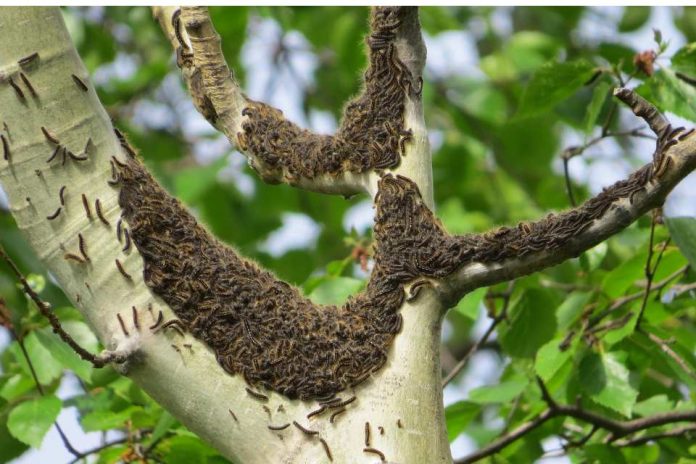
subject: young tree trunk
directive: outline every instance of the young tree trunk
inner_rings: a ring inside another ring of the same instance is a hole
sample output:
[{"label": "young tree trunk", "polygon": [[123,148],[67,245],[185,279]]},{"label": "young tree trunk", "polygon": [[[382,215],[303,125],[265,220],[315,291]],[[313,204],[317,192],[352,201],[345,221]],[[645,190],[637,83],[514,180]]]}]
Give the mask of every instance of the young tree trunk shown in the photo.
[{"label": "young tree trunk", "polygon": [[[445,428],[440,383],[439,345],[442,308],[432,292],[402,306],[403,328],[390,350],[387,364],[366,382],[342,395],[345,400],[354,394],[358,399],[331,424],[327,414],[307,420],[306,415],[318,407],[315,401],[289,400],[280,394],[268,393],[269,402],[261,402],[247,393],[244,378],[223,372],[209,349],[188,334],[183,341],[175,332],[152,334],[144,328],[155,322],[146,307],[164,311],[166,320],[174,318],[169,308],[143,283],[143,260],[136,251],[123,252],[115,231],[119,219],[118,190],[106,182],[112,177],[110,158],[127,159],[71,41],[58,8],[0,8],[2,91],[0,95],[0,112],[10,150],[10,160],[0,163],[0,182],[8,194],[12,213],[26,238],[106,347],[113,350],[137,350],[137,355],[120,368],[175,417],[233,461],[246,463],[289,462],[329,462],[319,437],[329,446],[334,462],[378,462],[379,456],[365,452],[365,423],[370,423],[370,445],[393,462],[451,462]],[[408,161],[397,171],[417,180],[431,205],[432,189],[427,138],[420,108],[410,107],[407,125],[419,141],[408,149]],[[46,162],[58,145],[45,138],[42,127],[78,157],[86,150],[87,161],[77,161],[60,153],[50,162]],[[280,425],[294,421],[320,434],[309,436],[294,426],[278,432],[267,429],[269,424]],[[89,263],[64,258],[68,253],[80,256],[79,235],[83,236]],[[17,63],[20,59],[37,52],[39,56],[25,69]],[[34,97],[20,79],[22,71],[38,95]],[[132,323],[132,306],[138,310],[139,332]],[[20,86],[25,98],[18,97],[8,79]],[[116,314],[123,318],[130,336],[123,334]],[[116,259],[133,279],[125,279],[116,266]],[[88,219],[82,200],[84,194],[93,216]],[[96,217],[96,200],[108,225]],[[86,91],[70,76],[74,75],[87,85]],[[59,193],[63,186],[65,205],[61,206]],[[46,219],[61,207],[56,219]],[[194,345],[191,350],[182,348],[185,343]]]}]

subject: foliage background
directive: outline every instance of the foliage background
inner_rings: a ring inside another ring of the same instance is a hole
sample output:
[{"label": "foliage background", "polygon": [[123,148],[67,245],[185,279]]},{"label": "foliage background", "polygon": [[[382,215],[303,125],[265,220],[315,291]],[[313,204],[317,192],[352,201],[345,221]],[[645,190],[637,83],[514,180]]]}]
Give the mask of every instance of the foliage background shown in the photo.
[{"label": "foliage background", "polygon": [[[452,233],[478,232],[568,208],[561,158],[564,149],[591,141],[606,122],[608,131],[632,130],[641,123],[625,110],[615,112],[609,95],[619,73],[676,121],[696,121],[696,89],[674,73],[696,78],[696,51],[686,44],[696,41],[696,8],[423,7],[421,18],[429,54],[423,98],[434,152],[435,195],[439,216]],[[112,118],[139,148],[149,168],[172,193],[186,203],[218,237],[302,288],[318,302],[340,302],[364,284],[365,273],[354,257],[370,243],[371,208],[365,198],[341,199],[259,182],[239,154],[196,113],[181,84],[170,49],[147,7],[93,7],[64,9],[70,31]],[[642,298],[633,299],[610,313],[603,321],[628,321],[616,328],[573,337],[565,352],[558,345],[623,296],[642,293],[651,221],[648,217],[580,258],[515,283],[506,319],[445,392],[448,428],[456,458],[539,413],[544,406],[534,382],[535,374],[544,379],[555,396],[619,419],[695,406],[696,379],[634,328]],[[151,458],[168,463],[216,463],[225,461],[181,426],[133,384],[107,368],[98,372],[66,352],[19,290],[7,267],[0,263],[0,294],[5,300],[10,319],[0,329],[0,462],[8,462],[39,445],[58,414],[74,446],[82,452],[102,442],[122,441],[96,454],[100,463],[128,457],[138,442]],[[228,60],[251,97],[274,103],[295,121],[318,130],[331,131],[346,99],[357,91],[365,62],[363,41],[368,10],[354,7],[216,7],[211,9]],[[674,278],[647,299],[646,330],[666,339],[692,370],[696,369],[693,285],[696,275],[686,266],[696,255],[695,239],[696,193],[692,179],[666,205],[667,225],[656,225],[655,245],[670,239],[661,257],[654,281]],[[581,201],[650,159],[653,141],[634,137],[607,137],[568,162],[575,197]],[[449,370],[491,322],[486,313],[500,311],[505,287],[473,292],[448,314],[443,337],[443,368]],[[96,340],[21,238],[4,202],[0,197],[0,241],[74,333],[95,350]],[[560,462],[692,462],[696,449],[685,436],[636,447],[613,448],[596,439],[579,448],[571,448]],[[587,425],[557,418],[501,452],[499,463],[512,457],[525,462],[565,454],[560,445],[589,431]],[[661,27],[664,46],[651,77],[635,70],[633,55],[648,48],[660,51],[650,27]],[[21,338],[47,394],[41,398],[14,334]],[[69,461],[53,429],[41,450]],[[19,460],[28,463],[45,455],[32,451]],[[615,69],[584,85],[597,69]]]}]

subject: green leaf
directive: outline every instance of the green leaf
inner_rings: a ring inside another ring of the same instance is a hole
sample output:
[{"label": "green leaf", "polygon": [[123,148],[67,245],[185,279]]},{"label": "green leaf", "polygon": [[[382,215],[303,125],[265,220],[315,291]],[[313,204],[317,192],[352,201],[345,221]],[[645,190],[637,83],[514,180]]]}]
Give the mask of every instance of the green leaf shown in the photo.
[{"label": "green leaf", "polygon": [[21,403],[12,410],[8,417],[8,428],[11,434],[19,440],[35,448],[39,448],[45,435],[55,421],[62,408],[62,404],[60,399],[53,395],[48,395]]},{"label": "green leaf", "polygon": [[593,463],[604,463],[621,464],[626,463],[626,461],[619,449],[611,445],[605,444],[588,444],[582,447],[582,452],[585,458],[582,462]]},{"label": "green leaf", "polygon": [[565,350],[561,351],[559,347],[567,335],[563,335],[553,339],[540,348],[536,355],[534,364],[535,370],[541,379],[548,383],[559,370],[574,356],[580,337],[575,336],[571,344]]},{"label": "green leaf", "polygon": [[165,460],[167,464],[207,464],[209,456],[217,454],[212,449],[201,441],[197,436],[178,435],[168,440],[165,448],[169,449]]},{"label": "green leaf", "polygon": [[639,94],[655,105],[664,112],[669,112],[692,121],[696,121],[696,88],[680,79],[675,74],[673,70],[666,68],[662,68],[649,79],[636,89]]},{"label": "green leaf", "polygon": [[85,432],[100,431],[123,427],[125,423],[129,420],[134,413],[138,411],[142,411],[142,407],[132,406],[118,412],[103,410],[90,412],[82,417],[80,421]]},{"label": "green leaf", "polygon": [[445,415],[449,441],[451,442],[461,434],[472,420],[481,412],[481,406],[472,402],[464,401],[460,401],[445,407]]},{"label": "green leaf", "polygon": [[536,354],[537,350],[554,336],[557,326],[555,311],[556,304],[547,290],[532,288],[527,290],[511,309],[510,325],[499,330],[500,343],[504,350],[513,357],[530,358]]},{"label": "green leaf", "polygon": [[[88,382],[91,380],[92,366],[89,362],[81,359],[78,354],[48,328],[44,328],[39,330],[35,331],[37,338],[44,347],[49,350],[54,358],[62,363],[62,365],[71,370],[82,379]],[[63,324],[64,329],[69,333],[84,347],[88,349],[83,343],[80,343],[80,338],[84,339],[84,337],[76,337],[75,335],[78,330],[84,330],[94,338],[88,327],[83,323],[75,321],[70,321]]]},{"label": "green leaf", "polygon": [[150,437],[150,442],[155,443],[174,427],[177,422],[175,418],[167,411],[163,410],[161,415]]},{"label": "green leaf", "polygon": [[633,409],[634,413],[641,416],[650,416],[655,414],[673,411],[674,407],[674,402],[668,398],[666,394],[659,394],[651,397],[643,401],[636,403]]},{"label": "green leaf", "polygon": [[26,278],[29,285],[35,292],[39,293],[43,292],[46,285],[46,281],[45,277],[41,274],[37,274],[31,273]]},{"label": "green leaf", "polygon": [[[60,377],[63,371],[62,365],[52,356],[51,352],[40,343],[36,334],[32,332],[24,338],[24,342],[27,353],[31,363],[41,384],[48,384]],[[10,349],[24,372],[29,376],[31,375],[31,370],[18,344],[14,342]]]},{"label": "green leaf", "polygon": [[[594,88],[592,98],[586,112],[584,125],[586,133],[591,133],[596,123],[602,108],[609,94],[610,84],[603,81],[597,84]],[[607,246],[603,242],[601,245]]]},{"label": "green leaf", "polygon": [[11,401],[19,397],[29,391],[35,388],[35,382],[29,375],[23,374],[16,374],[3,381],[0,390],[0,397],[8,401]]},{"label": "green leaf", "polygon": [[15,439],[10,433],[5,422],[0,421],[0,463],[12,462],[14,458],[18,457],[27,449],[27,445]]},{"label": "green leaf", "polygon": [[629,318],[627,322],[617,329],[611,330],[601,337],[603,341],[607,343],[607,345],[614,345],[634,332],[637,321],[637,315],[639,312],[641,301],[636,301],[632,308],[635,312],[626,315],[625,317]]},{"label": "green leaf", "polygon": [[696,43],[690,43],[678,50],[671,59],[672,68],[676,71],[683,73],[691,77],[696,77]]},{"label": "green leaf", "polygon": [[630,32],[638,29],[646,23],[650,17],[651,13],[651,8],[648,6],[628,6],[624,8],[624,12],[620,22],[619,23],[618,28],[620,32]]},{"label": "green leaf", "polygon": [[644,276],[644,267],[647,256],[647,251],[643,250],[639,253],[615,268],[607,274],[603,280],[602,287],[607,296],[611,298],[616,298],[622,295],[638,280]]},{"label": "green leaf", "polygon": [[521,99],[520,105],[517,116],[521,118],[535,115],[549,110],[570,96],[590,78],[593,72],[593,66],[585,60],[564,62],[551,62],[540,67],[527,86]]},{"label": "green leaf", "polygon": [[349,296],[358,292],[364,285],[364,280],[347,277],[335,277],[328,278],[321,283],[313,290],[309,296],[315,303],[322,304],[342,304]]},{"label": "green leaf", "polygon": [[589,301],[592,296],[591,292],[572,291],[558,308],[556,312],[558,324],[558,328],[561,330],[566,330],[575,322],[582,313],[585,306]]},{"label": "green leaf", "polygon": [[630,384],[629,377],[630,372],[620,359],[621,352],[599,354],[590,353],[584,357],[579,366],[579,380],[582,389],[592,400],[601,405],[618,412],[626,417],[630,416],[639,392]]},{"label": "green leaf", "polygon": [[562,46],[561,42],[555,38],[546,34],[536,31],[528,30],[524,30],[515,33],[508,39],[505,45],[505,53],[511,60],[520,73],[526,73],[533,72],[550,60],[556,57]]},{"label": "green leaf", "polygon": [[696,218],[690,217],[673,217],[664,219],[670,232],[672,238],[686,258],[687,258],[692,267],[696,268]]},{"label": "green leaf", "polygon": [[486,288],[480,288],[473,291],[462,298],[455,308],[456,311],[472,320],[476,320],[480,312],[481,303],[486,294],[487,290]]},{"label": "green leaf", "polygon": [[468,399],[472,402],[481,404],[494,403],[504,403],[512,400],[521,394],[525,389],[529,383],[528,379],[522,378],[502,382],[497,385],[480,387],[470,391]]}]

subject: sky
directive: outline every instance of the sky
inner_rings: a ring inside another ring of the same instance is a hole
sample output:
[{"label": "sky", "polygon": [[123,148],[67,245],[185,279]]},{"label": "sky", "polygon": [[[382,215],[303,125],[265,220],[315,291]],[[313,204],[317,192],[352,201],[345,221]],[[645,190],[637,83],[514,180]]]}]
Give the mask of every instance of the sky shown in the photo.
[{"label": "sky", "polygon": [[[320,63],[306,40],[298,31],[286,34],[285,39],[294,51],[290,56],[292,69],[281,68],[282,75],[274,77],[284,85],[272,85],[272,49],[282,29],[271,18],[249,22],[247,39],[242,50],[242,62],[253,79],[249,79],[245,90],[252,99],[261,99],[281,109],[287,117],[301,125],[320,132],[332,132],[337,125],[333,115],[314,110],[307,119],[301,107],[305,87],[314,84],[314,73]],[[180,118],[189,138],[210,134],[214,130],[197,112],[180,84],[177,70],[164,80],[160,90],[175,104],[176,112],[156,101],[144,101],[138,104],[133,117],[133,123],[151,127],[165,126],[171,123],[171,118]],[[446,31],[434,37],[424,35],[428,51],[426,75],[471,75],[478,72],[479,59],[472,31]],[[582,157],[571,160],[570,171],[576,181],[587,184],[594,193],[628,174],[632,168],[618,156],[621,151],[613,140],[608,140],[590,149]],[[282,225],[263,241],[261,248],[274,256],[280,256],[290,249],[314,246],[322,226],[304,213],[287,213],[282,218]],[[444,391],[445,405],[464,399],[471,389],[497,382],[504,367],[496,356],[485,350],[473,356],[459,384],[450,384]],[[657,7],[647,25],[636,32],[621,35],[619,39],[633,43],[653,44],[652,27],[659,28],[670,41],[669,55],[685,43],[682,35],[673,27],[668,9]],[[68,463],[71,458],[54,428],[47,435],[41,448],[27,453],[13,463],[18,464],[51,463]],[[668,197],[665,208],[666,214],[696,216],[696,175],[692,175]],[[84,434],[79,426],[75,409],[69,408],[60,413],[59,422],[77,448],[84,450],[99,444],[102,437],[99,433]],[[243,194],[253,195],[254,184],[243,169],[245,161],[240,153],[228,157],[229,163],[219,175],[222,180],[234,183]],[[371,226],[373,212],[370,200],[364,200],[347,211],[342,224],[347,232],[354,228],[361,232]],[[196,144],[194,153],[199,162],[206,164],[229,154],[231,149],[226,139],[222,136]],[[605,24],[593,20],[591,15],[586,15],[579,29],[582,40],[592,41],[610,37],[616,40],[616,31]],[[128,55],[121,53],[113,64],[103,66],[93,77],[96,82],[102,82],[117,73],[129,74],[135,71],[135,65]],[[454,458],[460,457],[475,449],[474,441],[462,434],[452,445]],[[505,32],[511,30],[509,11],[501,7],[494,18],[494,27]],[[67,398],[79,391],[74,377],[66,376],[58,392],[60,398]],[[619,21],[623,7],[593,7],[596,11]],[[474,331],[479,337],[490,324],[482,310]],[[561,145],[569,146],[583,141],[570,132]],[[538,461],[544,464],[557,464],[569,462],[566,458],[548,458]],[[652,141],[636,150],[646,154],[646,161],[653,149]],[[550,440],[543,444],[547,451],[559,448],[558,441]],[[0,187],[0,207],[7,208],[6,198]],[[7,334],[0,330],[0,346],[8,342]],[[433,133],[430,139],[434,148],[438,145],[437,134]],[[668,115],[675,124],[686,123],[673,115]],[[560,160],[555,160],[554,169],[561,173]],[[449,332],[447,325],[442,334],[446,338]]]}]

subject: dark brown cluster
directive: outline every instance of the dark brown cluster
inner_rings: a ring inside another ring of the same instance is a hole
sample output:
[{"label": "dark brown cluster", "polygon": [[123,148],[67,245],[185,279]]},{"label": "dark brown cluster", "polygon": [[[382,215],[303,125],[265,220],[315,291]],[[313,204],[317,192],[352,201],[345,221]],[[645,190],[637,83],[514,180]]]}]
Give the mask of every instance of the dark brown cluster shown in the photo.
[{"label": "dark brown cluster", "polygon": [[520,223],[515,227],[503,227],[483,234],[449,235],[422,201],[417,185],[404,177],[387,176],[382,179],[377,200],[378,212],[375,221],[376,253],[379,257],[379,266],[374,272],[384,271],[389,274],[379,279],[399,284],[420,276],[439,278],[446,277],[465,265],[473,262],[492,263],[523,257],[535,252],[544,251],[551,252],[564,249],[573,238],[587,229],[623,197],[633,203],[635,195],[644,191],[647,184],[663,174],[672,160],[664,154],[669,148],[693,133],[680,128],[673,129],[669,124],[660,132],[653,162],[634,172],[628,179],[619,181],[579,207],[560,214],[550,214],[545,218],[536,222]]},{"label": "dark brown cluster", "polygon": [[403,145],[411,136],[411,132],[404,127],[404,106],[407,95],[417,96],[421,91],[408,69],[398,58],[394,42],[404,13],[404,7],[379,7],[373,9],[371,21],[371,33],[367,39],[370,63],[364,77],[364,88],[362,94],[347,105],[341,125],[335,135],[317,135],[301,128],[285,119],[280,111],[263,103],[251,101],[242,113],[247,117],[238,136],[239,147],[256,156],[272,169],[285,170],[289,183],[295,182],[300,178],[313,178],[322,174],[336,175],[343,172],[362,173],[372,169],[383,169],[397,166],[403,153]]},{"label": "dark brown cluster", "polygon": [[[147,285],[168,304],[191,333],[211,347],[224,369],[233,374],[242,374],[249,384],[275,390],[291,398],[311,399],[324,397],[360,383],[384,364],[390,344],[401,327],[401,316],[397,313],[404,299],[403,279],[410,277],[383,268],[380,253],[376,257],[376,267],[366,292],[352,298],[342,307],[316,305],[302,296],[298,290],[244,259],[209,235],[182,206],[156,183],[139,162],[131,160],[119,167],[121,182],[119,202],[130,228],[131,238],[144,260],[144,279]],[[398,219],[381,214],[381,218],[386,221]],[[385,194],[384,201],[393,201]]]},{"label": "dark brown cluster", "polygon": [[[161,188],[137,160],[133,159],[119,166],[121,189],[119,201],[131,232],[131,238],[144,260],[144,279],[147,285],[169,305],[188,330],[211,347],[223,368],[232,374],[241,374],[250,385],[275,390],[291,398],[310,399],[326,397],[360,383],[384,365],[393,338],[400,331],[402,320],[399,311],[405,297],[404,287],[422,277],[442,278],[471,262],[491,263],[524,256],[537,251],[560,249],[604,214],[620,198],[631,198],[643,189],[661,167],[651,164],[639,170],[626,180],[618,182],[578,208],[531,223],[521,223],[516,227],[503,227],[487,233],[458,236],[449,235],[423,202],[417,185],[405,177],[386,175],[381,179],[377,196],[374,235],[375,265],[365,292],[349,299],[343,307],[315,305],[297,290],[246,260],[208,234],[184,208]],[[664,136],[657,150],[662,151],[674,141]]]}]

